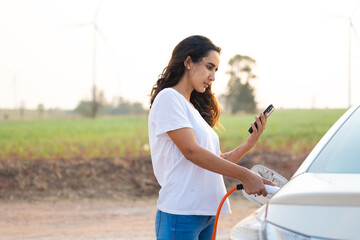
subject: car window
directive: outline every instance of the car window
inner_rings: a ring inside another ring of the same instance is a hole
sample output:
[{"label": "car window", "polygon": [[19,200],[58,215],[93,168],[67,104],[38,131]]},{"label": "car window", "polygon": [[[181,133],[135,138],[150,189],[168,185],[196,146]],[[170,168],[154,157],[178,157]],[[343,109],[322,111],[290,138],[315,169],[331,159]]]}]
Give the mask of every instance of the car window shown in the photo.
[{"label": "car window", "polygon": [[360,173],[360,111],[358,107],[357,109],[348,119],[336,133],[326,145],[320,153],[316,158],[310,167],[308,171],[316,173]]}]

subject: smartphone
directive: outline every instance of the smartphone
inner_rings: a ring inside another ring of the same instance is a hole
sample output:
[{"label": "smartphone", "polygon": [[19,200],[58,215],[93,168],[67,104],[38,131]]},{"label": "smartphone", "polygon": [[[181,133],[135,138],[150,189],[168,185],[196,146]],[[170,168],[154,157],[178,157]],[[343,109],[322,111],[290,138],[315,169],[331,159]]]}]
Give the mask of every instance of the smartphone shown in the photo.
[{"label": "smartphone", "polygon": [[[263,114],[265,115],[267,112],[268,116],[269,117],[271,113],[275,110],[275,107],[271,104],[264,110]],[[248,131],[250,134],[254,131],[253,130],[251,126]],[[257,124],[255,120],[254,124],[257,129]],[[259,116],[259,118],[261,122],[261,118]]]}]

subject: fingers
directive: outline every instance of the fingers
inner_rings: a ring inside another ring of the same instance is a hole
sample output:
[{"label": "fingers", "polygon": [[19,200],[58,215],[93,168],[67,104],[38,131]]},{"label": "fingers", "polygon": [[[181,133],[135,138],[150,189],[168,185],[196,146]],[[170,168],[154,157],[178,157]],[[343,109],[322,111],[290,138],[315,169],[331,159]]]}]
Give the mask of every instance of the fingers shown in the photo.
[{"label": "fingers", "polygon": [[260,118],[258,118],[260,123],[260,126],[258,122],[257,125],[258,123],[258,129],[261,133],[262,132],[266,129],[265,128],[267,122],[267,118],[262,112],[260,115]]},{"label": "fingers", "polygon": [[267,194],[264,184],[264,179],[258,175],[254,173],[249,170],[247,176],[243,181],[243,183],[244,189],[247,194],[256,194],[259,196],[261,195],[266,196]]},{"label": "fingers", "polygon": [[254,124],[252,121],[250,124],[252,128],[253,132],[252,131],[251,135],[257,135],[259,130],[259,127],[262,127],[261,122],[259,118],[260,117],[255,116],[255,120]]},{"label": "fingers", "polygon": [[261,196],[261,195],[265,197],[266,197],[267,193],[265,187],[264,188],[259,190],[259,191],[252,193],[249,194],[255,194],[257,196]]},{"label": "fingers", "polygon": [[[259,133],[261,134],[263,130],[262,131],[263,126],[259,117],[257,116],[255,116],[255,123],[250,122],[252,123],[250,123],[253,131],[252,134],[253,135],[258,135]],[[256,122],[256,126],[255,124]]]},{"label": "fingers", "polygon": [[246,193],[249,194],[254,194],[256,196],[262,196],[266,197],[268,193],[267,192],[264,184],[272,186],[276,186],[276,184],[267,179],[263,178],[259,176],[258,177],[262,180],[262,184],[257,185],[254,182],[252,186],[246,186],[245,189]]},{"label": "fingers", "polygon": [[262,112],[260,115],[262,126],[263,124],[263,128],[264,130],[267,122],[267,120],[268,115],[266,112],[265,116]]},{"label": "fingers", "polygon": [[276,186],[276,184],[272,182],[271,181],[264,178],[263,179],[264,184],[271,185],[272,186]]},{"label": "fingers", "polygon": [[[276,184],[272,182],[271,181],[264,178],[263,179],[264,184],[271,185],[272,186],[276,186]],[[263,191],[262,191],[258,193],[257,193],[260,197],[260,194],[265,197],[267,195],[266,188],[264,193]],[[265,188],[265,186],[263,187]]]},{"label": "fingers", "polygon": [[263,189],[262,188],[258,195],[259,197],[261,195],[265,197],[267,194],[265,187],[265,185]]},{"label": "fingers", "polygon": [[253,129],[253,132],[255,132],[255,134],[262,134],[262,133],[265,129],[265,128],[267,121],[267,113],[265,116],[262,112],[260,115],[260,117],[256,116],[255,115],[255,120],[257,127],[253,124],[251,124]]},{"label": "fingers", "polygon": [[257,125],[257,131],[258,131],[262,128],[262,124],[259,117],[257,116],[255,116],[255,118]]},{"label": "fingers", "polygon": [[252,194],[256,194],[256,196],[261,196],[261,195],[265,197],[267,196],[267,193],[265,187],[263,188],[258,191]]},{"label": "fingers", "polygon": [[254,123],[251,122],[250,125],[251,123],[252,131],[253,129],[252,135],[257,133],[258,130]]}]

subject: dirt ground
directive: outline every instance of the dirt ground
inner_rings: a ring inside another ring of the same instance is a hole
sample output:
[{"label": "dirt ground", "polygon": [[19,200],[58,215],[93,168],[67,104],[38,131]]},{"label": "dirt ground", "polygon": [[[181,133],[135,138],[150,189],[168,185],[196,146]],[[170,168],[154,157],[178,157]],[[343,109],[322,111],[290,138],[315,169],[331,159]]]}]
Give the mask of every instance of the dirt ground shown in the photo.
[{"label": "dirt ground", "polygon": [[[148,240],[155,238],[154,227],[157,194],[160,188],[153,174],[150,157],[142,157],[134,159],[84,159],[66,160],[62,159],[26,161],[6,159],[0,159],[0,240],[52,240],[113,239],[123,240],[128,239]],[[305,158],[306,154],[298,155],[278,153],[249,153],[239,164],[249,168],[256,164],[262,164],[275,170],[285,177],[289,179]],[[228,239],[230,230],[237,222],[248,215],[258,207],[254,204],[243,198],[240,192],[235,192],[230,197],[233,214],[221,216],[219,222],[217,239]],[[224,177],[228,190],[239,183],[235,180]]]},{"label": "dirt ground", "polygon": [[[0,201],[5,200],[22,200],[26,201],[43,200],[59,200],[68,199],[72,200],[85,199],[123,199],[143,197],[151,197],[156,196],[160,188],[153,173],[150,155],[136,158],[94,159],[48,159],[30,160],[0,159]],[[241,160],[239,164],[245,167],[250,168],[257,164],[262,164],[276,171],[288,180],[305,158],[307,154],[290,154],[270,152],[266,153],[252,153],[248,154]],[[238,183],[229,178],[225,178],[226,185],[231,188]]]},{"label": "dirt ground", "polygon": [[[4,202],[0,203],[0,239],[7,240],[65,240],[100,239],[112,239],[123,240],[127,239],[146,240],[155,239],[154,222],[156,211],[156,198],[152,197],[147,199],[114,201],[116,200],[87,200],[44,202]],[[232,214],[219,216],[217,240],[224,240],[229,238],[230,229],[241,219],[248,215],[258,207],[241,196],[241,192],[234,192],[230,198],[232,210]]]}]

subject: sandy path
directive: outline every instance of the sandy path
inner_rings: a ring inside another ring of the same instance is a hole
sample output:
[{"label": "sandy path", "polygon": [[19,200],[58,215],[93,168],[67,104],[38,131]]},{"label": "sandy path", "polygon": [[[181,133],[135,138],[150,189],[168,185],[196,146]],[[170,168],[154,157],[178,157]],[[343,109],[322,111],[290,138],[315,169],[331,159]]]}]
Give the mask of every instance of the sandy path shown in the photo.
[{"label": "sandy path", "polygon": [[[28,203],[26,202],[0,202],[0,239],[11,240],[19,239],[26,240],[57,240],[108,239],[128,240],[131,239],[146,240],[155,239],[154,234],[154,221],[156,210],[156,198],[150,198],[150,199],[118,201],[110,200],[85,200],[77,201],[39,202]],[[230,197],[233,213],[230,215],[221,216],[218,225],[218,240],[223,239],[228,239],[230,230],[233,225],[257,208],[257,206],[243,198],[240,193],[235,193]]]}]

